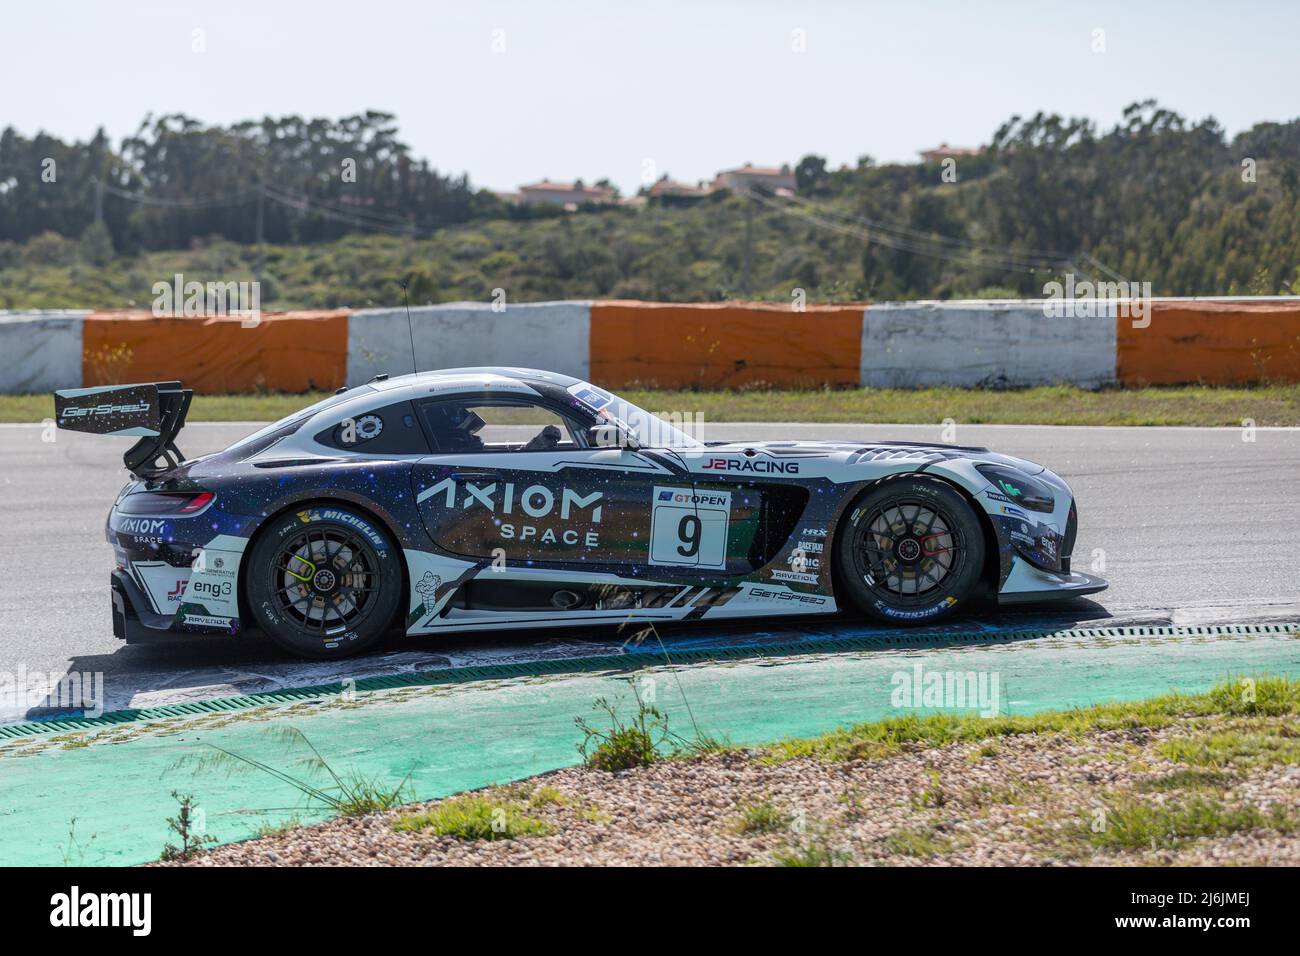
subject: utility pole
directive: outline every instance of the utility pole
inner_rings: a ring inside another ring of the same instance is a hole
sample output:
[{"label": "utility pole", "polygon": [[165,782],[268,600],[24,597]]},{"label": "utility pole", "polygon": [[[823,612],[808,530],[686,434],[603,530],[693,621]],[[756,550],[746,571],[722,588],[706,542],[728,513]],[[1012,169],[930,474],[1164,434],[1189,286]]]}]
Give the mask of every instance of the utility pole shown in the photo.
[{"label": "utility pole", "polygon": [[102,179],[97,177],[94,181],[95,185],[95,215],[94,220],[96,224],[103,224],[103,203],[104,189]]},{"label": "utility pole", "polygon": [[259,286],[262,280],[263,266],[264,207],[265,192],[263,183],[259,180],[256,213],[256,240],[255,279]]}]

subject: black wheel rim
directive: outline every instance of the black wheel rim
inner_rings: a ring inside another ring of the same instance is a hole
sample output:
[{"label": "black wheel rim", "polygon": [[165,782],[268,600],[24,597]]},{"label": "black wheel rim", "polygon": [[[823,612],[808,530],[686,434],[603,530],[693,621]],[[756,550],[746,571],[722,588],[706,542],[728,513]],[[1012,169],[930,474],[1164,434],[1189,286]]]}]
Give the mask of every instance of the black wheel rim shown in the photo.
[{"label": "black wheel rim", "polygon": [[377,555],[363,539],[348,531],[330,528],[307,530],[295,536],[279,549],[271,572],[271,585],[281,612],[303,632],[328,635],[356,625],[376,603],[380,585]]},{"label": "black wheel rim", "polygon": [[959,525],[945,508],[936,502],[911,499],[896,499],[879,504],[856,526],[854,560],[860,578],[873,593],[893,605],[926,604],[946,592],[946,584],[957,578],[966,560],[966,547]]}]

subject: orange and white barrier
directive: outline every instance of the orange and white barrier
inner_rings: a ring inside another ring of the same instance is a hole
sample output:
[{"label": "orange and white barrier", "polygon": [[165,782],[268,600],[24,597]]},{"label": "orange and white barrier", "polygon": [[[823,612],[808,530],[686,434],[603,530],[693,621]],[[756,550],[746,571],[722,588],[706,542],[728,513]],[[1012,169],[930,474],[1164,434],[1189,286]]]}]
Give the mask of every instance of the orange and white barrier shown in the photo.
[{"label": "orange and white barrier", "polygon": [[412,369],[412,337],[419,369],[473,366],[521,366],[550,369],[614,388],[638,385],[663,388],[716,389],[764,384],[779,387],[1027,386],[1060,382],[1083,386],[1197,383],[1228,386],[1261,382],[1300,382],[1300,296],[1252,299],[1155,299],[1135,318],[1124,303],[1053,311],[1037,300],[913,302],[809,306],[804,310],[764,303],[679,304],[623,301],[512,304],[458,303],[412,308],[410,331],[404,309],[264,312],[256,322],[243,317],[157,317],[147,311],[0,312],[0,393],[31,393],[69,387],[178,379],[202,393],[327,391],[367,381],[377,373],[402,374]]}]

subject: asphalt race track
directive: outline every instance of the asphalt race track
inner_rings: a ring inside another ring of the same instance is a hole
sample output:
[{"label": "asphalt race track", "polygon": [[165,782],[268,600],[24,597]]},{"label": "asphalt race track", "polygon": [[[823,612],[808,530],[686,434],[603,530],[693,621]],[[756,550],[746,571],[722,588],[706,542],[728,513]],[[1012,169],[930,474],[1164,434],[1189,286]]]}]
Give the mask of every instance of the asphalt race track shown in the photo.
[{"label": "asphalt race track", "polygon": [[[1092,598],[966,618],[964,627],[1014,628],[1095,624],[1229,624],[1300,620],[1300,446],[1300,429],[1258,429],[1244,441],[1241,429],[973,426],[958,426],[956,442],[981,445],[1046,463],[1070,482],[1079,500],[1080,524],[1074,564],[1083,571],[1093,567],[1111,582],[1111,589]],[[113,556],[104,536],[105,513],[127,477],[121,463],[124,440],[62,432],[51,443],[40,425],[0,425],[0,454],[4,460],[0,512],[5,541],[0,551],[0,674],[103,672],[108,710],[433,667],[611,653],[622,639],[608,628],[539,637],[524,632],[410,639],[349,661],[325,664],[294,661],[261,637],[205,638],[166,647],[127,646],[112,637],[107,580]],[[718,424],[704,427],[704,438],[814,438],[940,440],[940,426]],[[693,646],[753,639],[756,631],[776,637],[870,632],[860,621],[821,619],[753,626],[679,628],[666,634],[667,642]],[[178,443],[190,456],[215,451],[254,429],[254,425],[195,423],[184,430]],[[40,714],[0,705],[0,722]]]}]

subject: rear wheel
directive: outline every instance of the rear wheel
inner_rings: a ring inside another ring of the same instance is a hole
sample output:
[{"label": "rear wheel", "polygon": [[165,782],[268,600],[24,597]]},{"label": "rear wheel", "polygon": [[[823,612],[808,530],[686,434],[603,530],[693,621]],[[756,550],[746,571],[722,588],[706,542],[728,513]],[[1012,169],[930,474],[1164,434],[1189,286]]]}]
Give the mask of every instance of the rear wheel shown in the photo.
[{"label": "rear wheel", "polygon": [[282,516],[256,540],[248,560],[247,593],[251,610],[259,625],[275,642],[296,655],[321,659],[342,658],[362,651],[379,641],[396,615],[402,586],[397,552],[389,538],[373,519],[349,508],[322,504]]},{"label": "rear wheel", "polygon": [[984,560],[984,541],[979,521],[966,500],[947,483],[929,477],[905,477],[885,482],[867,491],[852,504],[835,542],[836,575],[854,604],[872,617],[893,623],[925,623],[947,616],[970,595],[979,580]]}]

